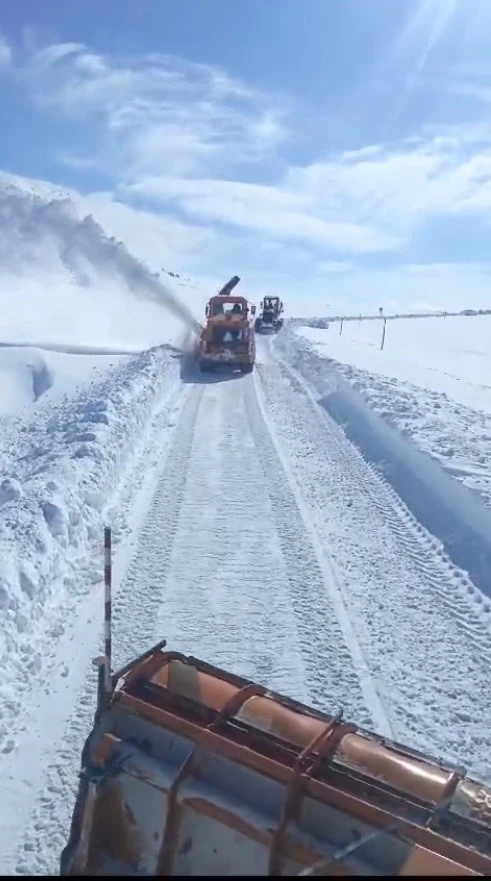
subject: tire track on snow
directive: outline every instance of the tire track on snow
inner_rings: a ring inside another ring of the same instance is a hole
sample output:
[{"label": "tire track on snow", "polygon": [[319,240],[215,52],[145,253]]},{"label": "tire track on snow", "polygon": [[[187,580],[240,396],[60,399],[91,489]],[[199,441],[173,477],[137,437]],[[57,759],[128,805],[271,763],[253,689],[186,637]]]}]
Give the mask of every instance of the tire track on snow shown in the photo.
[{"label": "tire track on snow", "polygon": [[[384,476],[379,470],[365,460],[360,450],[347,440],[341,428],[316,401],[314,394],[301,374],[281,359],[277,361],[296,384],[303,390],[326,423],[326,428],[339,454],[346,463],[346,480],[356,467],[359,477],[359,485],[363,486],[374,508],[386,521],[391,531],[414,565],[430,585],[448,614],[452,615],[461,631],[473,640],[478,650],[482,651],[491,665],[491,626],[482,616],[482,594],[476,588],[466,572],[460,569],[450,560],[441,542],[420,524]],[[363,465],[360,469],[360,459]]]},{"label": "tire track on snow", "polygon": [[[340,576],[344,600],[390,719],[396,738],[425,751],[440,752],[447,760],[466,764],[473,773],[489,778],[487,755],[491,746],[491,733],[485,721],[491,714],[488,678],[490,648],[485,638],[470,640],[453,605],[457,596],[454,567],[442,554],[438,541],[413,524],[410,513],[374,469],[370,469],[358,450],[345,437],[341,429],[317,403],[306,382],[287,365],[274,359],[266,371],[259,367],[270,416],[281,432],[322,541],[329,548]],[[479,630],[480,624],[464,597],[461,602],[467,609],[466,620]]]},{"label": "tire track on snow", "polygon": [[156,635],[167,635],[170,646],[199,656],[231,672],[254,679],[267,687],[286,692],[296,699],[306,700],[305,673],[298,643],[298,632],[289,596],[285,563],[269,496],[265,490],[262,470],[255,456],[254,443],[245,409],[245,393],[249,378],[241,377],[206,383],[189,463],[184,500],[180,511],[174,544],[166,575],[166,589]]},{"label": "tire track on snow", "polygon": [[363,726],[376,729],[381,735],[392,736],[391,727],[344,608],[335,579],[323,552],[300,496],[298,487],[279,451],[266,417],[259,380],[252,376],[246,394],[246,408],[256,448],[256,453],[261,464],[277,523],[288,569],[290,592],[298,624],[312,702],[321,709],[334,712],[336,708],[333,704],[337,700],[345,711],[345,715]]}]

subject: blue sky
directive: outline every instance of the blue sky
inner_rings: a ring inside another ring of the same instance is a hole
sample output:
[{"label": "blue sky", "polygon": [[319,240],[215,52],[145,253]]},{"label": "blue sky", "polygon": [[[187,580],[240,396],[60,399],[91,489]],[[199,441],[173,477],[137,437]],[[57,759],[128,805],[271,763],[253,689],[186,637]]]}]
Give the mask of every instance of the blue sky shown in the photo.
[{"label": "blue sky", "polygon": [[430,305],[489,302],[489,211],[491,204],[491,4],[486,0],[123,0],[86,0],[78,4],[57,0],[20,0],[2,6],[0,20],[0,169],[72,188],[86,195],[95,214],[134,249],[158,263],[160,240],[164,262],[204,278],[239,273],[253,285],[325,297]]}]

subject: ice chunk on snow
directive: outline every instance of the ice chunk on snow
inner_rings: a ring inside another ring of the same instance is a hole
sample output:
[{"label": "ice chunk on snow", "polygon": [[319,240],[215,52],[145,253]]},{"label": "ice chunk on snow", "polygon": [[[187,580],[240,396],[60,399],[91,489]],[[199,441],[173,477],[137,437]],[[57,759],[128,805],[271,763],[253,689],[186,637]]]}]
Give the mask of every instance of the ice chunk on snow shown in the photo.
[{"label": "ice chunk on snow", "polygon": [[14,478],[4,478],[0,484],[0,505],[19,499],[22,495],[22,487],[18,480]]},{"label": "ice chunk on snow", "polygon": [[53,537],[65,537],[67,530],[67,519],[65,511],[58,505],[50,501],[47,501],[42,504],[42,511],[49,530]]}]

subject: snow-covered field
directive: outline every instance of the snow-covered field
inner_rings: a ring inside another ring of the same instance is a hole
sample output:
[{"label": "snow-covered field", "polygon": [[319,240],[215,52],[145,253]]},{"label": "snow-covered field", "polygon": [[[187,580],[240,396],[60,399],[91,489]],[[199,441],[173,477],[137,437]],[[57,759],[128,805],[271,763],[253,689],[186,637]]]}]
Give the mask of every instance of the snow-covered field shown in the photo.
[{"label": "snow-covered field", "polygon": [[[440,357],[432,323],[420,319],[400,330],[391,323],[383,354],[369,344],[377,322],[342,329],[286,329],[273,340],[259,337],[257,369],[251,376],[199,375],[179,347],[200,309],[178,311],[175,291],[163,298],[172,313],[159,308],[167,337],[156,346],[155,314],[142,336],[147,304],[131,290],[131,272],[102,233],[86,223],[82,232],[98,242],[87,287],[78,282],[67,294],[70,311],[88,289],[115,316],[121,306],[125,324],[94,335],[92,320],[77,325],[58,315],[57,328],[23,326],[20,308],[0,350],[0,467],[0,667],[0,869],[7,874],[55,874],[71,817],[81,749],[92,722],[96,682],[91,660],[102,648],[102,528],[110,523],[115,540],[114,663],[118,666],[163,636],[174,646],[330,711],[343,706],[346,718],[467,767],[470,772],[491,780],[488,757],[491,749],[489,670],[491,660],[490,517],[485,469],[473,471],[479,450],[486,457],[486,395],[463,352],[468,327],[483,335],[469,342],[467,349],[490,351],[477,319],[465,319]],[[452,429],[453,456],[465,465],[462,482],[440,467],[449,460],[436,445]],[[104,277],[124,278],[124,296],[113,282],[107,307],[99,269],[104,264]],[[80,266],[80,249],[70,257]]]}]

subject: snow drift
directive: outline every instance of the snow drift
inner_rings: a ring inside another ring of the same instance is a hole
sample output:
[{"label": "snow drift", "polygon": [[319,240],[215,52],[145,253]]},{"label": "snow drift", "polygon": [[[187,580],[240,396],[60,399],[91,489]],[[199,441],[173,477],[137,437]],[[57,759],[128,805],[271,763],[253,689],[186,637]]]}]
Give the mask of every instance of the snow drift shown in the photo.
[{"label": "snow drift", "polygon": [[123,351],[55,351],[43,346],[30,347],[4,344],[0,343],[0,415],[5,419],[7,415],[20,414],[28,408],[41,405],[67,394],[76,394],[84,387],[100,379],[102,374],[137,352]]},{"label": "snow drift", "polygon": [[[4,425],[0,455],[0,552],[2,562],[0,577],[0,664],[3,672],[2,689],[14,711],[21,712],[23,690],[29,687],[31,674],[40,672],[54,627],[59,636],[70,617],[69,610],[100,578],[100,571],[90,569],[94,550],[99,550],[105,512],[115,499],[115,492],[138,454],[154,409],[179,380],[177,353],[168,347],[159,347],[127,360],[73,398],[63,398]],[[3,725],[0,712],[0,751],[8,739],[9,725]],[[13,692],[9,692],[9,685],[23,667],[24,674]]]},{"label": "snow drift", "polygon": [[[364,459],[385,479],[411,512],[417,522],[439,541],[454,564],[467,573],[471,580],[466,588],[488,615],[490,609],[489,568],[491,564],[491,514],[470,486],[456,480],[442,469],[437,461],[397,430],[397,409],[392,406],[402,392],[393,378],[390,383],[390,398],[385,398],[384,419],[370,407],[370,394],[382,378],[376,374],[366,374],[361,383],[361,372],[348,365],[342,365],[329,356],[336,344],[327,331],[322,331],[321,356],[307,339],[312,335],[302,328],[302,332],[288,331],[275,340],[275,348],[308,382],[317,392],[317,399],[361,453]],[[462,443],[473,430],[472,410],[466,409],[468,421],[461,427]],[[419,408],[420,419],[424,399],[420,389],[414,405]],[[385,363],[381,352],[380,369],[389,372],[392,361]],[[409,362],[407,369],[409,373],[415,366]]]},{"label": "snow drift", "polygon": [[454,317],[445,319],[397,320],[388,322],[384,349],[380,350],[382,322],[349,322],[339,334],[339,324],[332,324],[329,330],[304,326],[289,337],[295,351],[309,347],[308,370],[322,382],[332,382],[333,376],[342,377],[385,422],[430,456],[450,475],[469,489],[480,503],[491,509],[491,473],[488,465],[491,455],[491,387],[487,378],[491,368],[491,316],[483,315],[475,317]]},{"label": "snow drift", "polygon": [[14,412],[21,409],[25,404],[36,401],[51,387],[53,380],[52,374],[48,366],[41,356],[33,350],[13,350],[9,348],[1,348],[0,353],[0,415],[9,412]]}]

